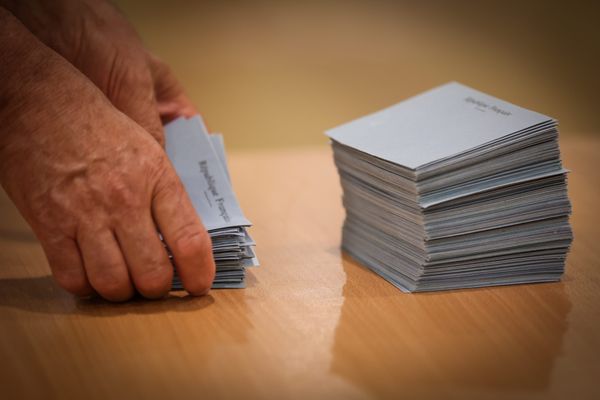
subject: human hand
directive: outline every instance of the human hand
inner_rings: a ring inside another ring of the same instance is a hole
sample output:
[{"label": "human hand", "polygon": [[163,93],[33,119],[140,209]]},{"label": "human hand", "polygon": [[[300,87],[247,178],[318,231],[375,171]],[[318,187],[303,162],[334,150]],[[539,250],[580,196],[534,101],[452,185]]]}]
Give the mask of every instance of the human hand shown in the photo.
[{"label": "human hand", "polygon": [[115,107],[124,113],[154,136],[158,142],[164,145],[164,137],[162,124],[181,116],[189,117],[198,113],[168,66],[147,51],[143,46],[139,37],[133,28],[113,5],[103,0],[0,0],[0,4],[4,4],[9,9],[43,42],[61,55],[83,73],[102,91]]},{"label": "human hand", "polygon": [[98,89],[75,68],[35,39],[14,19],[0,14],[0,73],[0,162],[0,182],[39,239],[56,280],[63,288],[77,295],[86,296],[96,292],[109,300],[120,301],[130,298],[136,290],[146,297],[153,298],[163,296],[170,288],[173,269],[156,231],[161,232],[172,253],[185,289],[192,294],[201,295],[209,291],[215,271],[210,238],[197,215],[179,179],[160,145],[141,127],[114,107]]}]

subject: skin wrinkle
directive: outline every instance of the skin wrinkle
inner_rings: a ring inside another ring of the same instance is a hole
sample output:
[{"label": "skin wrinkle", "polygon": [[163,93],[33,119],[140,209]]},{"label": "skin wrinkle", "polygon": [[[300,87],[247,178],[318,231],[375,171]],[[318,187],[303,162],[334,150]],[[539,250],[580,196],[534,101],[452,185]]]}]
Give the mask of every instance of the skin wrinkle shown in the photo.
[{"label": "skin wrinkle", "polygon": [[111,61],[110,60],[109,66],[106,85],[102,85],[99,87],[104,88],[104,93],[114,99],[118,99],[118,93],[116,88],[120,82],[119,81],[120,76],[115,72],[117,69],[117,64],[119,59],[118,55],[118,51],[115,49],[109,57]]},{"label": "skin wrinkle", "polygon": [[[85,43],[86,22],[86,18],[81,18],[75,23],[79,25],[75,29],[76,33],[74,36],[73,42],[72,49],[74,64],[81,64],[83,60],[84,49]],[[88,10],[87,14],[90,14]],[[83,7],[85,8],[85,4]]]},{"label": "skin wrinkle", "polygon": [[[95,291],[109,300],[122,301],[134,294],[134,286],[144,295],[152,298],[162,296],[169,287],[173,271],[157,233],[158,226],[178,262],[183,284],[195,294],[204,294],[210,287],[215,269],[209,237],[163,149],[150,133],[161,139],[160,131],[147,131],[143,126],[153,128],[160,121],[159,105],[180,104],[169,116],[176,115],[191,104],[183,92],[173,93],[174,98],[155,98],[154,88],[166,86],[155,79],[175,80],[172,76],[157,78],[151,74],[147,54],[134,34],[128,39],[125,32],[133,32],[120,16],[110,12],[111,6],[100,0],[56,0],[60,5],[48,1],[31,16],[27,6],[16,7],[22,22],[41,25],[30,27],[31,31],[44,33],[43,44],[8,13],[0,14],[3,23],[0,27],[0,54],[10,56],[0,58],[0,98],[9,105],[0,110],[0,182],[40,241],[59,284],[77,295],[87,295]],[[80,7],[88,7],[90,15],[75,15]],[[122,57],[136,54],[136,63],[129,63]],[[69,63],[75,55],[81,70]],[[78,18],[85,22],[80,25],[67,23]],[[110,60],[105,56],[112,52],[117,58]],[[110,90],[99,86],[109,81]],[[54,10],[49,16],[43,12],[46,8]],[[116,44],[113,34],[117,34],[121,47]],[[64,52],[61,57],[53,49]],[[80,5],[69,9],[68,4]]]},{"label": "skin wrinkle", "polygon": [[190,247],[194,247],[195,243],[199,238],[201,242],[204,242],[203,238],[204,234],[200,228],[200,227],[194,224],[190,223],[190,224],[179,228],[179,230],[173,235],[176,237],[175,242],[175,246],[181,250],[185,250]]},{"label": "skin wrinkle", "polygon": [[[125,112],[133,113],[132,117],[148,129],[159,142],[163,141],[161,128],[158,118],[152,116],[152,109],[156,110],[152,78],[149,69],[146,52],[143,48],[139,37],[120,13],[116,11],[112,5],[101,1],[72,1],[58,0],[59,8],[62,12],[56,21],[51,16],[47,22],[42,19],[30,22],[35,32],[51,47],[58,51],[67,59],[84,72],[112,101],[115,106]],[[45,2],[41,3],[31,0],[24,1],[44,10],[58,8]],[[130,109],[130,104],[138,101],[131,97],[141,96],[141,104],[149,105]],[[54,26],[61,25],[61,29],[41,29],[48,25]],[[20,14],[25,14],[24,7],[20,7]],[[78,45],[81,41],[86,45]]]}]

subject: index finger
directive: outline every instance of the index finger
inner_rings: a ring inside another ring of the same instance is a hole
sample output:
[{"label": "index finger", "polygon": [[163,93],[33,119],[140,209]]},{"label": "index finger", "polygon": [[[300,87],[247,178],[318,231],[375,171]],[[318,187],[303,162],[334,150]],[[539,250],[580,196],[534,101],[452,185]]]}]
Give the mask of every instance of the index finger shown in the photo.
[{"label": "index finger", "polygon": [[152,203],[152,211],[154,219],[172,254],[175,265],[184,287],[191,295],[203,295],[209,291],[215,276],[215,265],[212,252],[212,245],[210,237],[195,210],[182,184],[172,168],[167,168],[165,175],[156,187]]}]

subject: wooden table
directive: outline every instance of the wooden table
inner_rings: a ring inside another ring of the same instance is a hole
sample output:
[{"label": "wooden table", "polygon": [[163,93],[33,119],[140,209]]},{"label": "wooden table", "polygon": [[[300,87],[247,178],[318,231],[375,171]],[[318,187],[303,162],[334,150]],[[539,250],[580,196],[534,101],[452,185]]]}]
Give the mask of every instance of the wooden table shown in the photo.
[{"label": "wooden table", "polygon": [[235,152],[229,156],[234,183],[243,206],[255,224],[253,230],[262,266],[251,272],[247,290],[216,290],[202,299],[174,295],[162,301],[136,301],[117,305],[99,301],[79,301],[57,288],[51,278],[40,246],[3,193],[0,197],[0,395],[1,399],[30,398],[164,399],[171,398],[372,398],[377,397],[438,398],[600,398],[600,219],[596,208],[600,207],[600,141],[577,137],[561,142],[566,166],[573,170],[568,182],[574,207],[573,224],[576,238],[568,260],[567,274],[561,283],[514,286],[424,294],[404,294],[339,252],[340,229],[343,218],[337,174],[328,148]]}]

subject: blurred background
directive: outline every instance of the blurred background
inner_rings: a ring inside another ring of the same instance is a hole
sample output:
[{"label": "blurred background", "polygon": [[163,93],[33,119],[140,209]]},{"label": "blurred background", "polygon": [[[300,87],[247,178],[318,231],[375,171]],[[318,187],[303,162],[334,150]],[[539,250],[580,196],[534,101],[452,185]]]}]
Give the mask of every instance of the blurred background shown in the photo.
[{"label": "blurred background", "polygon": [[169,63],[206,119],[211,130],[225,133],[228,148],[247,148],[309,145],[327,143],[323,130],[387,106],[445,82],[455,80],[501,98],[559,119],[562,135],[600,135],[599,101],[600,91],[600,30],[598,23],[600,8],[595,2],[509,1],[311,1],[256,1],[114,0],[117,5],[137,28],[148,48]]}]

